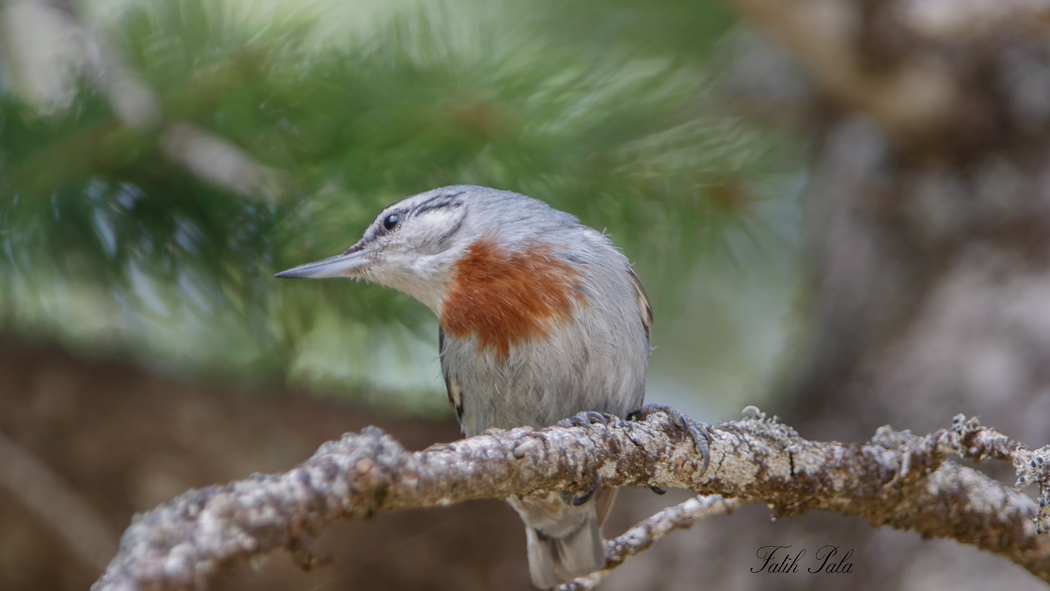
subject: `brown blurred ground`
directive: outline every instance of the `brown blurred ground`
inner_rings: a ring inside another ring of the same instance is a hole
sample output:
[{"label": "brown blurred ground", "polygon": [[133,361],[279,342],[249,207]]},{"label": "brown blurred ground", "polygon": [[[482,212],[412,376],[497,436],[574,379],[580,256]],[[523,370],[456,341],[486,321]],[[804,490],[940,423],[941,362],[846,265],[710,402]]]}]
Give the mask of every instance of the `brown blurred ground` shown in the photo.
[{"label": "brown blurred ground", "polygon": [[[242,393],[222,386],[188,385],[151,375],[123,364],[76,359],[55,348],[28,349],[21,341],[0,340],[0,431],[49,467],[102,517],[117,536],[134,515],[190,488],[224,483],[257,472],[283,471],[308,458],[322,442],[372,424],[384,428],[411,450],[458,438],[458,427],[451,421],[437,423],[380,416],[355,408],[280,391]],[[491,501],[431,510],[382,514],[369,521],[340,524],[326,532],[315,546],[319,554],[333,556],[333,564],[304,575],[284,553],[261,563],[241,566],[220,578],[212,588],[225,590],[332,589],[529,589],[523,534],[517,516],[501,502]],[[100,574],[72,555],[49,523],[62,515],[43,518],[31,512],[9,491],[0,486],[0,589],[6,591],[83,590]]]}]

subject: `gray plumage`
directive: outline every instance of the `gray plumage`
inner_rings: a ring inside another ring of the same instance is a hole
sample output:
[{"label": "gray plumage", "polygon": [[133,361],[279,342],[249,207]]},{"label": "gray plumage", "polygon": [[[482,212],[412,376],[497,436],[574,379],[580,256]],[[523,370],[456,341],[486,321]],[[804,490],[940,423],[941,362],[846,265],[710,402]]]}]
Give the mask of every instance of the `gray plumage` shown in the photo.
[{"label": "gray plumage", "polygon": [[[650,346],[651,311],[645,293],[621,251],[603,234],[579,223],[577,218],[524,195],[476,186],[451,186],[416,195],[395,203],[381,213],[360,242],[341,255],[278,274],[287,277],[356,277],[398,289],[425,303],[444,321],[449,318],[447,306],[460,278],[457,265],[481,239],[497,246],[500,256],[523,256],[539,248],[543,255],[536,265],[571,270],[572,298],[562,301],[539,279],[530,284],[542,299],[571,303],[569,313],[543,318],[528,338],[513,340],[505,353],[485,341],[484,334],[463,329],[441,331],[440,357],[449,397],[465,435],[473,436],[489,428],[545,427],[586,410],[621,416],[642,407]],[[606,559],[599,529],[615,495],[615,490],[602,490],[580,507],[565,503],[558,494],[508,499],[526,524],[530,573],[534,584],[546,589],[602,568]],[[521,320],[512,315],[485,319],[496,324]],[[485,285],[473,286],[469,295],[485,299]],[[522,280],[528,280],[529,265],[524,265]]]}]

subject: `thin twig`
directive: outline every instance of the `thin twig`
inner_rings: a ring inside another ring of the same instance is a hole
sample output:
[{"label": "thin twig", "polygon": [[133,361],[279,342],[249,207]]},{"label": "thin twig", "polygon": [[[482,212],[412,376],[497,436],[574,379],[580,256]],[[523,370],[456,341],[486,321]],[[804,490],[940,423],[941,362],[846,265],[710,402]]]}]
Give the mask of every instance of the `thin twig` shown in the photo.
[{"label": "thin twig", "polygon": [[556,591],[584,591],[593,589],[615,568],[621,565],[630,558],[647,550],[658,540],[674,530],[690,528],[699,521],[708,517],[730,513],[745,503],[737,499],[725,499],[719,495],[701,495],[664,509],[642,521],[615,539],[605,541],[607,565],[605,569],[558,587]]}]

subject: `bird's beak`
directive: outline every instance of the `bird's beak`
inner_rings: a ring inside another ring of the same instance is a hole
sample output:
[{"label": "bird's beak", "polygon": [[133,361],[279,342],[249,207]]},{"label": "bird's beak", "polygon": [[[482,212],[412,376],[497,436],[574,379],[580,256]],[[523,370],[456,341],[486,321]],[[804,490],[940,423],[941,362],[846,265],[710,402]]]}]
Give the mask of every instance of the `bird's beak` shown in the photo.
[{"label": "bird's beak", "polygon": [[370,261],[366,251],[352,249],[345,253],[317,261],[301,265],[274,275],[278,278],[319,279],[325,278],[352,277],[357,275],[356,271],[367,265]]}]

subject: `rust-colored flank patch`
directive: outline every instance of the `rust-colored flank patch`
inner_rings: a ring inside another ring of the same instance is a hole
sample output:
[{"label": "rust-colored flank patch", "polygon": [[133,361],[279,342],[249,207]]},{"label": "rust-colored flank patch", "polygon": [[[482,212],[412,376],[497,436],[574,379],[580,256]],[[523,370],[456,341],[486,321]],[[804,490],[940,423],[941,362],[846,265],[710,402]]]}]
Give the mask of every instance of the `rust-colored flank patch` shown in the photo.
[{"label": "rust-colored flank patch", "polygon": [[575,302],[582,302],[581,275],[567,262],[552,255],[549,245],[537,244],[519,252],[509,252],[499,248],[491,238],[486,237],[475,242],[453,269],[451,288],[443,303],[441,323],[447,335],[458,338],[477,336],[480,351],[490,348],[496,351],[498,359],[506,360],[512,345],[547,335],[552,320],[567,319],[571,314]]}]

